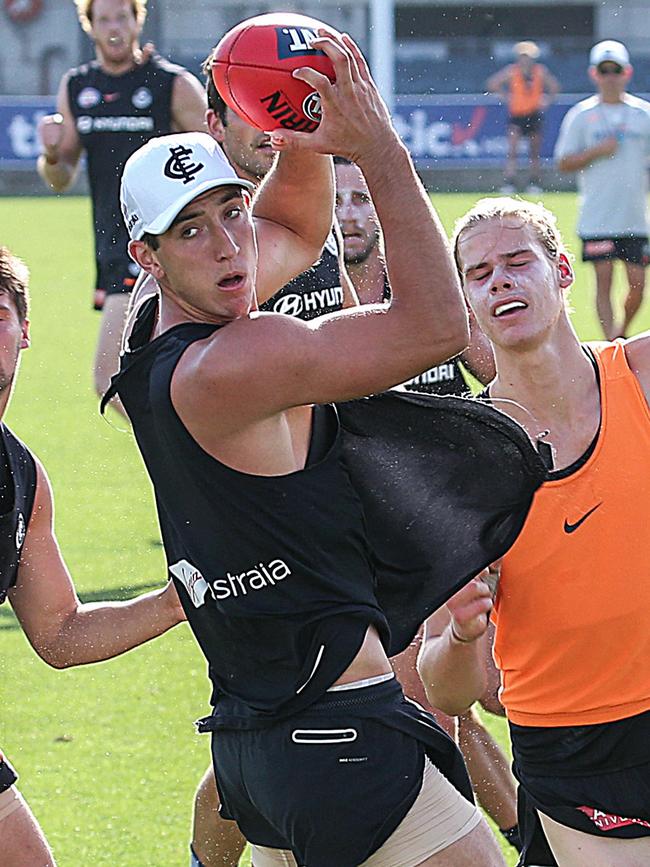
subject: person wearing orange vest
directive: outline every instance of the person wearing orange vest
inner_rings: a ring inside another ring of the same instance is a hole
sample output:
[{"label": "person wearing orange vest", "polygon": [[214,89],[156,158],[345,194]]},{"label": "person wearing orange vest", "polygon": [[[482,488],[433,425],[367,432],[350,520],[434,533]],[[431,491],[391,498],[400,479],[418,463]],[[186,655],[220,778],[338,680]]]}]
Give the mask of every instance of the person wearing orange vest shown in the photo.
[{"label": "person wearing orange vest", "polygon": [[520,423],[547,456],[549,477],[536,494],[522,533],[502,560],[495,599],[483,575],[476,578],[431,619],[418,665],[431,702],[449,713],[463,712],[484,690],[484,649],[490,616],[496,625],[494,656],[501,673],[501,698],[509,721],[515,773],[520,785],[519,824],[524,849],[520,865],[549,864],[547,842],[558,864],[637,867],[650,864],[650,582],[648,576],[650,498],[650,335],[599,343],[580,343],[570,323],[566,295],[575,277],[553,216],[542,205],[505,198],[483,199],[459,221],[455,234],[455,255],[467,298],[480,326],[493,345],[497,374],[486,394],[493,404]]},{"label": "person wearing orange vest", "polygon": [[514,193],[517,187],[517,175],[518,153],[522,136],[528,140],[529,177],[527,191],[534,194],[541,191],[541,182],[539,160],[543,113],[560,89],[558,81],[543,64],[536,62],[540,54],[538,45],[531,41],[521,41],[514,46],[515,62],[508,65],[493,75],[486,84],[487,89],[501,98],[508,106],[508,155],[502,192]]}]

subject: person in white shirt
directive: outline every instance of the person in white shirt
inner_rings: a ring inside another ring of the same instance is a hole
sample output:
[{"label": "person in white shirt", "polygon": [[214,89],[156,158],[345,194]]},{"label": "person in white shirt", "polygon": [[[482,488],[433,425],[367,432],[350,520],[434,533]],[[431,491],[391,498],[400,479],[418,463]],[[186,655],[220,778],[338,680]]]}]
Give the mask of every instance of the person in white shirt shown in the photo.
[{"label": "person in white shirt", "polygon": [[[596,275],[597,313],[607,340],[628,335],[631,324],[642,303],[645,284],[645,268],[648,262],[648,228],[646,205],[648,191],[647,164],[650,153],[650,103],[625,92],[633,73],[627,48],[618,41],[606,40],[595,45],[590,52],[589,74],[599,92],[572,107],[563,120],[555,150],[555,157],[560,171],[576,173],[580,200],[578,234],[582,241],[582,259],[593,263]],[[616,258],[625,264],[628,288],[622,315],[615,316],[611,298],[613,268]]]}]

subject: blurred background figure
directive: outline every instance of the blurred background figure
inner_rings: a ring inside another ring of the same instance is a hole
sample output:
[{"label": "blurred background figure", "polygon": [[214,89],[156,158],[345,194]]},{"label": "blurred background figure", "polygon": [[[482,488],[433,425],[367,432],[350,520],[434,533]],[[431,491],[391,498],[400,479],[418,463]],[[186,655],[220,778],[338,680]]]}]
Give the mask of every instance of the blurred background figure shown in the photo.
[{"label": "blurred background figure", "polygon": [[94,382],[97,395],[103,395],[117,369],[120,342],[128,300],[139,270],[127,253],[128,238],[119,207],[119,182],[123,166],[130,154],[152,137],[173,132],[205,129],[205,99],[200,82],[188,71],[153,54],[152,45],[143,51],[140,47],[140,36],[146,15],[146,0],[76,0],[79,22],[94,44],[96,60],[67,71],[60,82],[55,113],[42,118],[38,127],[42,150],[37,169],[45,183],[56,193],[66,190],[75,179],[82,153],[86,154],[93,209],[96,262],[94,308],[103,312],[94,365]]},{"label": "blurred background figure", "polygon": [[541,180],[539,159],[542,131],[543,113],[560,90],[559,82],[542,63],[537,62],[540,52],[538,45],[531,41],[520,41],[514,47],[515,61],[499,71],[488,80],[486,86],[489,91],[497,95],[508,105],[508,155],[502,192],[513,193],[518,190],[517,175],[519,146],[522,138],[528,139],[528,174],[526,191],[530,193],[541,193]]},{"label": "blurred background figure", "polygon": [[[555,150],[559,170],[576,174],[580,198],[578,234],[582,242],[582,260],[592,262],[595,270],[597,314],[607,340],[628,336],[631,324],[642,303],[645,285],[645,269],[648,263],[648,226],[646,208],[648,189],[647,175],[650,152],[650,103],[625,92],[633,73],[627,48],[620,41],[606,40],[596,44],[590,52],[589,75],[598,93],[578,103],[564,117]],[[616,258],[625,264],[628,289],[621,319],[615,318],[611,297],[613,268]]]}]

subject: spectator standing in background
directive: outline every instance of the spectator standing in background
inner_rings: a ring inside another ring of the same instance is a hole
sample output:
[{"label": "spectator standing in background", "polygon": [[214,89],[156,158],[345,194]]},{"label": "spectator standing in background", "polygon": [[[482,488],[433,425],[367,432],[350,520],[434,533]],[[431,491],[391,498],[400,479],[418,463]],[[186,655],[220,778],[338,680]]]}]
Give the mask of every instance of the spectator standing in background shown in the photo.
[{"label": "spectator standing in background", "polygon": [[[648,260],[648,228],[646,205],[648,191],[647,164],[650,153],[650,103],[625,92],[633,72],[626,46],[612,39],[595,44],[590,53],[589,74],[597,89],[597,94],[581,101],[569,110],[563,121],[555,150],[555,157],[560,171],[575,173],[580,197],[578,234],[582,241],[582,260],[592,262],[595,270],[597,312],[606,340],[629,334],[630,326],[642,303],[645,285],[645,270]],[[625,264],[628,287],[622,319],[615,321],[611,297],[613,268],[616,258]]]},{"label": "spectator standing in background", "polygon": [[542,134],[543,113],[559,92],[560,86],[557,80],[543,64],[537,62],[540,52],[538,45],[531,41],[520,41],[514,47],[515,61],[494,74],[486,84],[487,89],[508,104],[508,155],[502,192],[513,193],[517,190],[518,149],[522,138],[528,138],[529,175],[526,191],[530,193],[541,193],[541,180],[539,158]]}]

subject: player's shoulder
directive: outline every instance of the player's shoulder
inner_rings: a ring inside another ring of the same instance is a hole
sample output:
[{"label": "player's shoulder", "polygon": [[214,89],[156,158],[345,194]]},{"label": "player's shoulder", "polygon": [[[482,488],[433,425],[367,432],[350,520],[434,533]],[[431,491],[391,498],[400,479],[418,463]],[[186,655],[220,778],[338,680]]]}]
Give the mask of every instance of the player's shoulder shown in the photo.
[{"label": "player's shoulder", "polygon": [[630,339],[626,340],[623,344],[627,363],[639,382],[648,403],[650,403],[650,331],[637,335]]},{"label": "player's shoulder", "polygon": [[151,58],[150,63],[152,68],[159,71],[174,77],[187,74],[188,70],[183,66],[173,62],[155,53]]},{"label": "player's shoulder", "polygon": [[66,75],[69,82],[81,81],[81,80],[96,76],[100,70],[100,66],[98,60],[93,60],[86,63],[81,64],[68,70]]},{"label": "player's shoulder", "polygon": [[631,108],[644,114],[650,115],[650,102],[637,96],[630,94],[625,94],[624,99],[625,104]]},{"label": "player's shoulder", "polygon": [[581,118],[585,118],[590,114],[598,109],[599,101],[598,97],[594,95],[579,101],[569,108],[565,116],[565,121],[569,122]]}]

